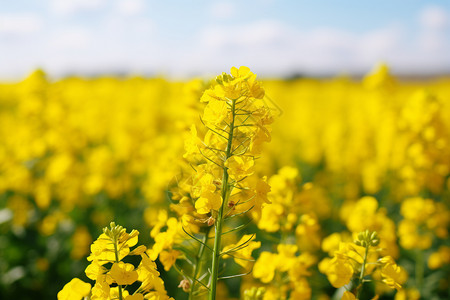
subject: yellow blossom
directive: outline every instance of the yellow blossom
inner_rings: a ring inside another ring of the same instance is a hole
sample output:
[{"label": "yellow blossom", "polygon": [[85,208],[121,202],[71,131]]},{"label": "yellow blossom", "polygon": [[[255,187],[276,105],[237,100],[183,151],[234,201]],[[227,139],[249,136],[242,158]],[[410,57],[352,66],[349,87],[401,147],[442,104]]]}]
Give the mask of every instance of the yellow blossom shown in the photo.
[{"label": "yellow blossom", "polygon": [[401,288],[403,289],[398,290],[395,296],[395,300],[417,300],[421,299],[421,297],[420,293],[417,289],[413,288],[409,289]]},{"label": "yellow blossom", "polygon": [[354,294],[348,291],[345,291],[342,297],[341,296],[341,300],[356,300],[356,298]]},{"label": "yellow blossom", "polygon": [[211,126],[214,126],[221,123],[227,116],[227,105],[225,101],[219,100],[212,98],[208,103],[206,107],[205,108],[204,113],[202,119],[205,123]]},{"label": "yellow blossom", "polygon": [[368,228],[372,228],[373,224],[375,220],[374,216],[378,207],[378,201],[373,197],[369,196],[365,196],[360,199],[355,205],[350,215],[347,220],[347,225],[351,232],[360,232]]},{"label": "yellow blossom", "polygon": [[282,218],[284,211],[284,206],[278,203],[273,203],[267,205],[263,207],[260,220],[259,220],[258,224],[258,228],[265,230],[269,232],[275,232],[279,230],[280,226],[280,219]]},{"label": "yellow blossom", "polygon": [[302,278],[301,280],[295,282],[295,287],[293,291],[292,291],[289,299],[296,300],[307,300],[311,299],[311,289],[306,279]]},{"label": "yellow blossom", "polygon": [[80,300],[89,294],[91,289],[91,285],[88,283],[86,283],[81,280],[77,278],[75,278],[65,285],[63,289],[57,294],[58,300]]},{"label": "yellow blossom", "polygon": [[[231,244],[226,246],[222,251],[224,253],[228,251],[232,251],[230,252],[234,259],[236,263],[243,267],[244,269],[248,269],[252,263],[252,254],[253,250],[257,249],[261,246],[261,242],[257,241],[257,242],[253,241],[256,237],[253,235],[245,235],[235,244]],[[234,252],[233,248],[240,248]],[[224,259],[228,257],[227,255],[224,255]]]},{"label": "yellow blossom", "polygon": [[109,274],[114,281],[115,282],[119,285],[130,285],[134,283],[138,278],[138,273],[134,270],[134,266],[131,264],[126,263],[122,262],[118,262],[113,264],[109,273]]},{"label": "yellow blossom", "polygon": [[85,226],[79,226],[74,233],[72,238],[72,242],[74,246],[71,252],[71,256],[75,259],[79,259],[89,253],[89,247],[92,242],[92,238],[89,232]]},{"label": "yellow blossom", "polygon": [[108,276],[104,275],[101,275],[96,278],[96,282],[91,292],[92,296],[91,295],[92,300],[101,300],[108,299],[110,295],[110,290],[111,290],[110,286],[107,282],[106,277]]},{"label": "yellow blossom", "polygon": [[298,250],[298,247],[295,245],[279,244],[277,247],[278,254],[276,258],[277,269],[283,272],[285,272],[289,270],[295,262],[296,259],[295,254]]},{"label": "yellow blossom", "polygon": [[441,246],[438,250],[430,255],[428,259],[428,267],[431,269],[436,269],[440,268],[444,265],[446,265],[450,264],[450,247],[445,246]]},{"label": "yellow blossom", "polygon": [[354,270],[352,265],[349,261],[345,259],[341,259],[337,257],[335,257],[328,263],[328,267],[326,271],[327,278],[334,287],[339,288],[349,283],[353,276]]},{"label": "yellow blossom", "polygon": [[147,254],[142,254],[141,257],[141,262],[137,269],[138,276],[138,280],[142,282],[146,282],[145,281],[150,279],[157,278],[159,275],[156,264],[153,260],[151,260]]},{"label": "yellow blossom", "polygon": [[197,199],[195,203],[195,207],[198,213],[202,214],[206,214],[210,212],[212,210],[218,210],[221,206],[223,201],[221,196],[217,193],[206,191]]},{"label": "yellow blossom", "polygon": [[176,250],[173,250],[169,251],[162,251],[160,254],[159,258],[164,267],[165,271],[169,271],[172,266],[175,262],[179,255],[180,257],[181,253],[181,252]]},{"label": "yellow blossom", "polygon": [[195,125],[192,125],[190,130],[190,134],[188,138],[185,140],[185,144],[184,149],[185,147],[185,153],[182,157],[187,158],[194,154],[198,154],[199,152],[199,148],[198,148],[201,141],[197,135],[197,131]]},{"label": "yellow blossom", "polygon": [[310,254],[306,252],[299,255],[301,256],[296,257],[294,261],[291,265],[288,271],[289,276],[291,281],[293,282],[297,282],[311,275],[311,272],[307,269],[316,263],[316,258]]},{"label": "yellow blossom", "polygon": [[88,266],[85,270],[87,277],[93,280],[97,280],[98,277],[103,274],[106,274],[108,270],[96,261],[93,261],[92,263],[88,265]]},{"label": "yellow blossom", "polygon": [[339,245],[342,241],[342,238],[340,233],[334,233],[323,239],[321,247],[324,252],[328,252],[330,255],[335,251],[339,249]]},{"label": "yellow blossom", "polygon": [[402,284],[406,281],[407,277],[406,272],[399,266],[394,263],[390,262],[387,262],[381,269],[381,271],[382,281],[390,287],[394,289],[394,288],[398,290],[401,288],[401,284]]},{"label": "yellow blossom", "polygon": [[229,168],[228,169],[228,173],[231,178],[236,181],[238,181],[252,174],[253,174],[254,159],[250,156],[242,156],[232,155],[225,163],[225,167]]},{"label": "yellow blossom", "polygon": [[269,283],[273,278],[275,274],[276,266],[276,254],[271,253],[266,251],[263,251],[260,255],[255,264],[253,270],[253,277],[260,279],[262,283]]}]

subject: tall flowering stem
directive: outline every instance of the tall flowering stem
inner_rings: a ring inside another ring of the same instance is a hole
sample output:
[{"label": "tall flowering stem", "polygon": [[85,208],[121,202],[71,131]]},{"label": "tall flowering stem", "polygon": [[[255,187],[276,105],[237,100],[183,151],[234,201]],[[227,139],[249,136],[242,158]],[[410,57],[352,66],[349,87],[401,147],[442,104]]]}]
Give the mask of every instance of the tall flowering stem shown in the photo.
[{"label": "tall flowering stem", "polygon": [[[208,245],[208,230],[205,238],[201,240],[193,235],[199,231],[186,229],[185,232],[200,243],[198,254],[202,257],[205,248],[211,251],[212,260],[207,284],[198,278],[205,278],[205,272],[199,274],[201,268],[194,266],[190,279],[191,287],[189,293],[194,295],[196,282],[208,290],[209,299],[216,299],[217,281],[225,278],[219,278],[220,260],[232,258],[248,272],[251,267],[251,252],[260,246],[259,242],[253,241],[254,235],[245,236],[238,244],[222,246],[221,239],[225,233],[223,229],[228,218],[248,214],[260,214],[262,205],[268,202],[267,195],[270,188],[264,179],[253,176],[255,159],[260,152],[262,143],[270,140],[270,132],[269,125],[273,120],[271,112],[264,99],[265,93],[253,73],[247,67],[231,68],[231,74],[224,73],[216,78],[209,89],[205,91],[200,101],[206,104],[201,120],[204,127],[197,132],[197,128],[192,126],[190,135],[185,144],[186,152],[184,156],[195,171],[180,188],[188,192],[177,195],[179,201],[178,210],[184,212],[180,219],[193,220],[185,224],[190,228],[195,221],[199,227],[206,226],[198,224],[199,220],[204,220],[204,224],[211,227],[214,225],[214,243]],[[236,231],[245,227],[244,223],[230,231]],[[183,276],[187,277],[184,271]]]},{"label": "tall flowering stem", "polygon": [[[215,299],[219,266],[220,257],[221,241],[223,218],[224,207],[225,203],[228,203],[228,198],[230,190],[229,182],[228,168],[224,167],[223,173],[222,190],[222,197],[223,201],[218,213],[217,219],[215,223],[215,235],[213,251],[213,255],[211,277],[211,286],[210,299]],[[234,128],[235,118],[235,114],[236,100],[232,100],[231,108],[232,118],[231,123],[229,128],[227,148],[226,149],[226,161],[230,158],[232,154],[232,145]]]}]

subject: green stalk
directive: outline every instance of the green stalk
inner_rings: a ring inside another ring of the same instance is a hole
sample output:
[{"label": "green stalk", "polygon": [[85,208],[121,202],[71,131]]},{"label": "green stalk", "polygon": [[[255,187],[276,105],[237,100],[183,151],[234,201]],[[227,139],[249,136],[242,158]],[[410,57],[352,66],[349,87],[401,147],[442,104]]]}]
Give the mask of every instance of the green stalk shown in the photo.
[{"label": "green stalk", "polygon": [[[114,236],[113,240],[114,244],[114,248],[115,256],[116,263],[119,263],[118,246],[117,236]],[[122,286],[120,285],[118,285],[119,293],[119,300],[123,300],[123,295]]]},{"label": "green stalk", "polygon": [[360,297],[362,290],[363,281],[364,279],[365,267],[367,260],[368,253],[370,245],[368,243],[365,249],[365,250],[365,252],[363,262],[359,279],[359,281],[357,289],[357,294],[356,299],[360,299]]},{"label": "green stalk", "polygon": [[205,247],[206,249],[205,245],[207,242],[210,229],[210,227],[208,227],[202,240],[203,244],[200,244],[199,250],[196,259],[193,275],[193,280],[190,288],[189,295],[189,300],[193,300],[193,294],[195,290],[195,286],[196,282],[195,279],[197,279],[198,273],[201,269],[202,263],[202,258],[204,253]]},{"label": "green stalk", "polygon": [[[216,296],[220,256],[223,215],[224,208],[227,202],[229,194],[229,186],[228,182],[229,178],[227,170],[229,169],[225,166],[223,171],[222,190],[222,198],[223,202],[218,212],[218,215],[215,224],[215,235],[213,251],[211,274],[211,283],[209,296],[209,300],[215,300]],[[236,100],[232,100],[232,105],[231,109],[232,115],[232,120],[230,126],[227,146],[226,151],[226,160],[231,156],[233,135],[234,130],[235,114],[235,110]]]},{"label": "green stalk", "polygon": [[416,257],[415,272],[415,276],[416,284],[418,289],[422,296],[422,289],[424,273],[424,262],[423,251],[419,249],[417,249],[416,252]]}]

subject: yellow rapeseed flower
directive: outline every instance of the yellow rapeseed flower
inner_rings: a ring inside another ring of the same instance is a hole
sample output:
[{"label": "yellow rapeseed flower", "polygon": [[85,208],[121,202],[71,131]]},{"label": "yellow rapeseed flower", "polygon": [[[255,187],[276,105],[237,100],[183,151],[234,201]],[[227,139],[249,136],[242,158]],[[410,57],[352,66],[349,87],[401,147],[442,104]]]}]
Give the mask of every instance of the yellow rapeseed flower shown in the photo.
[{"label": "yellow rapeseed flower", "polygon": [[348,291],[344,291],[343,296],[342,294],[341,300],[356,300],[356,296],[352,293]]},{"label": "yellow rapeseed flower", "polygon": [[138,278],[138,274],[133,265],[128,263],[120,262],[113,264],[108,274],[109,274],[113,281],[119,285],[130,285],[134,283]]},{"label": "yellow rapeseed flower", "polygon": [[270,253],[272,252],[263,251],[260,255],[255,264],[253,270],[253,276],[261,280],[261,282],[265,283],[269,283],[273,278],[275,274],[276,266],[276,254]]},{"label": "yellow rapeseed flower", "polygon": [[381,268],[381,272],[382,280],[385,284],[394,289],[394,288],[398,290],[401,288],[401,284],[402,284],[406,281],[407,277],[406,273],[401,267],[394,263],[390,262],[388,262]]},{"label": "yellow rapeseed flower", "polygon": [[335,256],[329,263],[326,272],[327,277],[330,282],[334,287],[339,288],[349,283],[353,276],[354,272],[353,266],[348,260],[339,258]]},{"label": "yellow rapeseed flower", "polygon": [[253,157],[247,156],[230,156],[232,157],[228,158],[224,165],[228,168],[228,173],[231,178],[236,181],[238,181],[244,178],[253,174],[253,171],[254,161]]},{"label": "yellow rapeseed flower", "polygon": [[80,300],[86,296],[88,296],[91,290],[91,284],[84,282],[81,280],[77,278],[73,278],[70,282],[66,284],[63,288],[58,294],[57,296],[58,300]]},{"label": "yellow rapeseed flower", "polygon": [[171,267],[172,267],[176,260],[181,254],[181,252],[177,250],[173,250],[173,249],[169,251],[163,251],[161,252],[159,257],[160,261],[163,265],[165,270],[168,271],[169,271]]},{"label": "yellow rapeseed flower", "polygon": [[[245,235],[235,244],[230,244],[223,248],[222,252],[224,253],[233,249],[234,248],[240,248],[236,251],[232,251],[231,253],[236,263],[243,267],[244,269],[248,269],[252,263],[252,252],[256,249],[260,248],[262,242],[254,241],[255,237],[254,235]],[[227,255],[224,255],[224,259],[228,257]]]},{"label": "yellow rapeseed flower", "polygon": [[223,201],[221,196],[220,195],[220,194],[208,191],[205,191],[197,200],[195,203],[195,207],[198,213],[202,214],[206,214],[210,212],[212,210],[218,210],[221,206]]}]

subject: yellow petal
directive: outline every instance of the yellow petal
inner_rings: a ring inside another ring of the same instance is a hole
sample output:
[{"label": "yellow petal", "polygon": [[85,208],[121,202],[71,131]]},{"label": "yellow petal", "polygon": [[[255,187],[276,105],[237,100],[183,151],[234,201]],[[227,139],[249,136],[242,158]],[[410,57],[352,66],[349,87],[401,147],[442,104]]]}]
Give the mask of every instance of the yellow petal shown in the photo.
[{"label": "yellow petal", "polygon": [[66,284],[63,288],[57,295],[58,300],[80,300],[84,297],[88,295],[91,289],[91,284],[83,282],[83,281],[77,278],[73,278],[70,282]]},{"label": "yellow petal", "polygon": [[114,281],[119,285],[130,285],[134,283],[138,278],[138,274],[134,269],[134,265],[122,262],[118,263],[114,263],[110,270],[109,274]]}]

